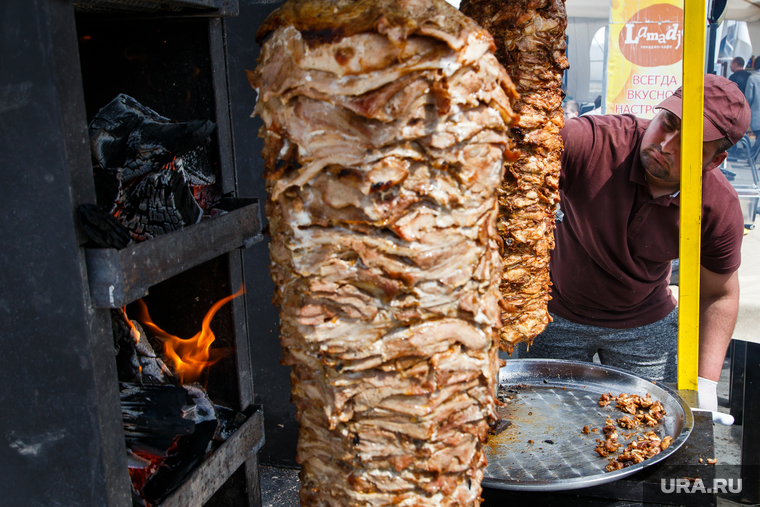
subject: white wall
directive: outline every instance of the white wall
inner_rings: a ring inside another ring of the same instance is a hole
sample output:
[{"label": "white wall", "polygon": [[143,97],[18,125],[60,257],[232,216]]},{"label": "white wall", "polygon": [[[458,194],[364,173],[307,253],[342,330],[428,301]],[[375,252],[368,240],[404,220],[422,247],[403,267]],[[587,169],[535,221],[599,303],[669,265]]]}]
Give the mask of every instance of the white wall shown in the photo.
[{"label": "white wall", "polygon": [[567,55],[570,68],[566,71],[567,83],[566,95],[580,102],[592,102],[599,93],[589,94],[589,88],[590,67],[589,62],[589,50],[593,38],[597,31],[608,24],[608,18],[568,17],[567,33],[568,41]]},{"label": "white wall", "polygon": [[753,54],[757,56],[760,52],[760,21],[755,21],[751,22],[748,22],[747,25],[753,49]]}]

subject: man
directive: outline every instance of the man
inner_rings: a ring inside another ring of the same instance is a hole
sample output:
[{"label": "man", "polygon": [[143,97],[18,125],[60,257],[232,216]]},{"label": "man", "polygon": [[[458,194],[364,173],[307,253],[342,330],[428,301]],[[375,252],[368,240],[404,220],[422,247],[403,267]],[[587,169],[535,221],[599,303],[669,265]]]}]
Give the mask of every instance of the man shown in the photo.
[{"label": "man", "polygon": [[745,90],[747,82],[751,74],[751,73],[744,68],[744,59],[741,57],[735,57],[731,62],[729,66],[732,73],[729,77],[730,80],[736,83],[741,91],[746,94]]},{"label": "man", "polygon": [[756,58],[754,64],[755,72],[751,73],[746,83],[744,92],[751,110],[751,121],[750,128],[755,135],[757,141],[760,137],[760,72],[757,71],[760,67],[760,58]]},{"label": "man", "polygon": [[572,118],[579,117],[580,107],[578,102],[574,100],[568,100],[563,106],[564,117],[566,120]]},{"label": "man", "polygon": [[[549,309],[554,320],[528,350],[520,348],[520,357],[550,357],[589,362],[598,351],[601,362],[627,369],[656,380],[676,381],[677,325],[676,301],[668,287],[671,261],[679,255],[679,220],[681,89],[658,105],[659,113],[652,121],[628,115],[584,116],[567,121],[562,133],[565,146],[560,183],[561,209],[564,215],[555,232],[556,246],[551,258],[552,294]],[[720,171],[716,169],[727,156],[726,150],[742,138],[751,120],[748,105],[737,85],[722,77],[705,75],[703,177],[699,376],[700,405],[717,411],[716,387],[738,312],[740,250],[744,224],[737,194]]]}]

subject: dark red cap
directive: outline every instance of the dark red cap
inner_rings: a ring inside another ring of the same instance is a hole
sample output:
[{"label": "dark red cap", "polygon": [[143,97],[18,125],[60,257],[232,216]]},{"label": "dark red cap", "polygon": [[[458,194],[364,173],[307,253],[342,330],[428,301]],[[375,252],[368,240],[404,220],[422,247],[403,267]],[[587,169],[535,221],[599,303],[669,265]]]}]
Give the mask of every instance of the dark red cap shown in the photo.
[{"label": "dark red cap", "polygon": [[[744,136],[750,124],[751,116],[750,109],[743,93],[735,83],[723,77],[706,73],[704,82],[703,141],[712,141],[725,137],[735,144]],[[665,109],[682,118],[682,89],[680,86],[673,94],[655,107]]]}]

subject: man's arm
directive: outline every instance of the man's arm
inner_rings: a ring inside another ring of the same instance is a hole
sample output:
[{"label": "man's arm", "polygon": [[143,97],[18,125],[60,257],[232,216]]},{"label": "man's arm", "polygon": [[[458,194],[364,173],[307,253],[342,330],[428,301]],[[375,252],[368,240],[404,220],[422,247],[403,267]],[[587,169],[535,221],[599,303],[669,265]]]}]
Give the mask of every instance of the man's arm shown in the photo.
[{"label": "man's arm", "polygon": [[744,92],[748,103],[751,107],[755,98],[755,81],[751,76],[746,81]]},{"label": "man's arm", "polygon": [[699,333],[700,337],[699,354],[699,376],[715,381],[719,380],[726,352],[732,336],[737,317],[739,305],[739,285],[738,272],[727,274],[718,274],[701,267],[700,278],[700,312]]}]

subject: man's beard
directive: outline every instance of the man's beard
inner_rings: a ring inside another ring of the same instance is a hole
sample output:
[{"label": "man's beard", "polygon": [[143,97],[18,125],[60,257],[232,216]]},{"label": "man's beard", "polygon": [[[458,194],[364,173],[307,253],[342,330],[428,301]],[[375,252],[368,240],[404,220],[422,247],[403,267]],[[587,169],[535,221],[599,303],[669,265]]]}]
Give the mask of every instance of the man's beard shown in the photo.
[{"label": "man's beard", "polygon": [[673,164],[671,158],[655,147],[650,146],[641,150],[640,156],[642,165],[651,176],[665,182],[677,183],[679,179],[672,177],[671,170]]}]

